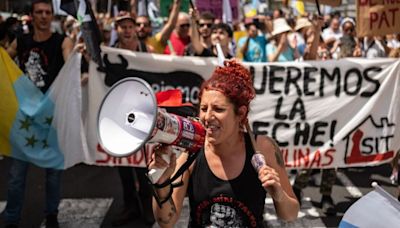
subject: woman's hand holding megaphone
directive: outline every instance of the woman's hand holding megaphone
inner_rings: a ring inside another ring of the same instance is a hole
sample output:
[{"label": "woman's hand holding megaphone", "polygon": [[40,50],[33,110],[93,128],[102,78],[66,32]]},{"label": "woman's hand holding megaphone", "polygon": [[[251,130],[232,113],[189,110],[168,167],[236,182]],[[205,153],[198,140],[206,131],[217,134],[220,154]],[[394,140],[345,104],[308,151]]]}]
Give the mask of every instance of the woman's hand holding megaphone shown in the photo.
[{"label": "woman's hand holding megaphone", "polygon": [[155,169],[159,170],[161,169],[165,169],[164,171],[156,182],[158,184],[164,183],[166,181],[171,177],[175,170],[176,166],[176,158],[177,158],[176,154],[173,150],[172,146],[164,144],[158,144],[160,145],[155,147],[152,155],[152,159],[149,165],[150,170],[151,169]]}]

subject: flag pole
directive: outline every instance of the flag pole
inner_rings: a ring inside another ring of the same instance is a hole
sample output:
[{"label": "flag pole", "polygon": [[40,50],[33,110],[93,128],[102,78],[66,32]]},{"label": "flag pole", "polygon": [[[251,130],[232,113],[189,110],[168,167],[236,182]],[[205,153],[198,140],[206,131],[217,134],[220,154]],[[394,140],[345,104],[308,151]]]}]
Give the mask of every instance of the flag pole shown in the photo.
[{"label": "flag pole", "polygon": [[[88,4],[88,0],[83,0],[85,1],[88,12],[91,19],[91,25],[94,25],[87,28],[87,31],[92,33],[95,35],[89,37],[89,34],[83,37],[91,55],[92,60],[96,62],[99,66],[100,68],[104,68],[104,65],[101,56],[100,40],[101,34],[99,28],[97,24],[97,21],[92,10],[92,8],[90,4]],[[83,27],[87,24],[82,22],[81,27]],[[86,29],[82,29],[83,33]]]},{"label": "flag pole", "polygon": [[319,0],[316,0],[316,4],[319,16],[322,16],[320,9]]}]

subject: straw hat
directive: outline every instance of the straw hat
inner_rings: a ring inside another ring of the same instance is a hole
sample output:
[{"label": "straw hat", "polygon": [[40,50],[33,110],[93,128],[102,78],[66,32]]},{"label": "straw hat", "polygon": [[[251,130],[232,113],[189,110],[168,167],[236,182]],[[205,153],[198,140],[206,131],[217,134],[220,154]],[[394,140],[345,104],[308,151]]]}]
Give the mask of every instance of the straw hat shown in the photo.
[{"label": "straw hat", "polygon": [[295,30],[297,31],[305,27],[309,27],[313,25],[312,24],[307,18],[301,17],[302,18],[298,18],[296,22]]},{"label": "straw hat", "polygon": [[284,18],[278,18],[273,21],[273,30],[271,34],[273,36],[286,32],[290,31],[292,30],[290,26],[289,26]]}]

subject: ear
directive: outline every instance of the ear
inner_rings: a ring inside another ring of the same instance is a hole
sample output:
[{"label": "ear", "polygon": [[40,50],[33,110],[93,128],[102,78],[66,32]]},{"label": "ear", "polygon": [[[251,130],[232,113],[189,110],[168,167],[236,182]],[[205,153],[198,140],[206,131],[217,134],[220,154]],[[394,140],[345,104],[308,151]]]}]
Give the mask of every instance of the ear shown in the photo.
[{"label": "ear", "polygon": [[241,124],[245,123],[245,122],[247,119],[247,114],[248,110],[246,106],[242,105],[244,106],[239,107],[238,114]]}]

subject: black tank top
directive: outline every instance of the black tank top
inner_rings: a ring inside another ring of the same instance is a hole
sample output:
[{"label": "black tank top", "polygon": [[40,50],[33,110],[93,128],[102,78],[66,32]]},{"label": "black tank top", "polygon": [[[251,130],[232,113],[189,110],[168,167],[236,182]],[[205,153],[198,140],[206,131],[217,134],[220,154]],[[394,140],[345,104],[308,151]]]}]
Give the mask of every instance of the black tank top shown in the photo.
[{"label": "black tank top", "polygon": [[194,165],[192,174],[189,180],[188,193],[190,205],[190,216],[189,227],[263,227],[263,214],[266,195],[266,191],[262,186],[257,173],[251,163],[251,158],[254,153],[249,136],[246,134],[245,138],[246,150],[246,158],[244,168],[238,177],[228,181],[222,180],[214,175],[209,167],[203,149],[199,154]]},{"label": "black tank top", "polygon": [[17,39],[17,51],[18,63],[23,72],[25,73],[42,92],[46,92],[57,76],[64,63],[62,51],[62,46],[65,36],[54,32],[51,37],[47,41],[38,42],[34,41],[33,34],[25,34]]}]

